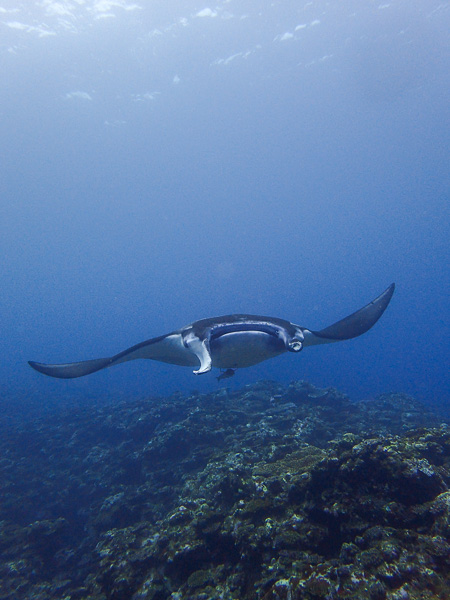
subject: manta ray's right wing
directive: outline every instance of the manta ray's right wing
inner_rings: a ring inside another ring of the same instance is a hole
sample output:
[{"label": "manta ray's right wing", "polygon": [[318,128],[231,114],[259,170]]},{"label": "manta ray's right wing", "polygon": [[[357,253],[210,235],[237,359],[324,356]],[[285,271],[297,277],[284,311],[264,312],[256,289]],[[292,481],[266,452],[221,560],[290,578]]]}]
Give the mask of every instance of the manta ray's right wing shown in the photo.
[{"label": "manta ray's right wing", "polygon": [[61,364],[45,364],[32,361],[28,361],[28,364],[34,369],[39,372],[52,377],[65,379],[70,378],[75,378],[90,374],[110,366],[112,358],[101,358],[99,359],[89,360],[80,362]]},{"label": "manta ray's right wing", "polygon": [[39,372],[52,377],[65,379],[81,377],[111,366],[135,359],[150,359],[182,366],[197,366],[199,361],[195,354],[185,347],[179,332],[157,337],[138,344],[111,357],[64,364],[46,364],[29,361],[29,365],[34,369]]},{"label": "manta ray's right wing", "polygon": [[304,347],[313,345],[331,343],[351,339],[359,336],[368,331],[379,319],[388,306],[394,292],[395,285],[393,282],[381,295],[365,306],[352,314],[328,327],[319,331],[310,330],[306,328],[302,328],[305,338],[303,343]]}]

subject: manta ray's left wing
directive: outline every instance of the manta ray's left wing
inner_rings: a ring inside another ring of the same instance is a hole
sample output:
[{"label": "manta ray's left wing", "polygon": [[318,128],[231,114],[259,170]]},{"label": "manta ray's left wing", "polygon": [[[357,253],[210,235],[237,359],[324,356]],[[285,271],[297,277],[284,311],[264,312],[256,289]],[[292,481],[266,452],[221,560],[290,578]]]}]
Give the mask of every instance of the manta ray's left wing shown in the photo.
[{"label": "manta ray's left wing", "polygon": [[383,293],[367,305],[343,319],[319,331],[310,330],[306,328],[302,328],[305,338],[303,343],[304,347],[313,345],[337,342],[357,337],[368,331],[379,319],[388,306],[394,292],[395,285],[393,282]]}]

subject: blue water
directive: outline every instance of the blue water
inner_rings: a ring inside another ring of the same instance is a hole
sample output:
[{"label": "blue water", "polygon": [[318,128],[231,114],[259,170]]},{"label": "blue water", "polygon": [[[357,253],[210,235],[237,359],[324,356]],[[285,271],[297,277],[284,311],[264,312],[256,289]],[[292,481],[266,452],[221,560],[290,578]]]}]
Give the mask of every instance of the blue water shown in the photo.
[{"label": "blue water", "polygon": [[1,355],[0,376],[3,403],[81,402],[99,398],[127,397],[217,389],[216,373],[194,376],[191,369],[145,361],[130,362],[77,380],[55,380],[31,371],[26,361],[65,362],[106,356],[204,317],[239,312],[277,316],[314,329],[321,329],[359,308],[395,281],[398,287],[391,304],[379,323],[363,337],[344,343],[305,349],[299,356],[291,353],[239,372],[224,384],[237,388],[265,377],[285,382],[303,378],[319,386],[334,386],[356,399],[392,391],[406,392],[433,405],[448,399],[449,303],[449,48],[450,4],[439,0],[274,2],[227,1],[211,4],[188,1],[50,2],[1,2],[0,190]]}]

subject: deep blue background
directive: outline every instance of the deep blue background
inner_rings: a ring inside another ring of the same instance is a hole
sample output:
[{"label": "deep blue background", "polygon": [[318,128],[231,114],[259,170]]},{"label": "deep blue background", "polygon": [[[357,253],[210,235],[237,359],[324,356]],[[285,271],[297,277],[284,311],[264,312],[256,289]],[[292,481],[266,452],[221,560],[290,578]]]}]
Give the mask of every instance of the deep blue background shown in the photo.
[{"label": "deep blue background", "polygon": [[449,180],[449,4],[432,0],[377,3],[346,0],[338,2],[220,2],[215,5],[176,1],[104,3],[92,1],[73,9],[72,3],[2,3],[1,23],[0,188],[1,357],[0,372],[3,404],[68,402],[216,389],[216,373],[195,377],[190,369],[139,360],[74,381],[52,380],[32,371],[25,361],[61,362],[105,356],[203,317],[238,312],[278,316],[318,330],[369,302],[394,280],[398,286],[391,305],[374,330],[354,341],[309,349],[299,355],[286,355],[236,374],[227,384],[236,388],[265,377],[280,380],[307,379],[319,386],[335,386],[356,399],[392,391],[406,392],[434,404],[448,400]]}]

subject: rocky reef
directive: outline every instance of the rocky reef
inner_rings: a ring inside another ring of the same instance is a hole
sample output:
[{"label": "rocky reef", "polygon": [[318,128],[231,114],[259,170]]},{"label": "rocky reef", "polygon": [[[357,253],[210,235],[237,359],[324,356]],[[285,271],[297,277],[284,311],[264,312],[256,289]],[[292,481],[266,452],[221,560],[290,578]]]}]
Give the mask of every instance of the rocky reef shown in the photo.
[{"label": "rocky reef", "polygon": [[81,409],[31,422],[0,422],[0,599],[129,600],[429,600],[450,598],[450,427],[409,395],[391,394],[357,404],[333,389],[320,390],[303,381],[286,386],[264,381],[235,392],[223,388],[214,393],[123,402],[118,405]]}]

